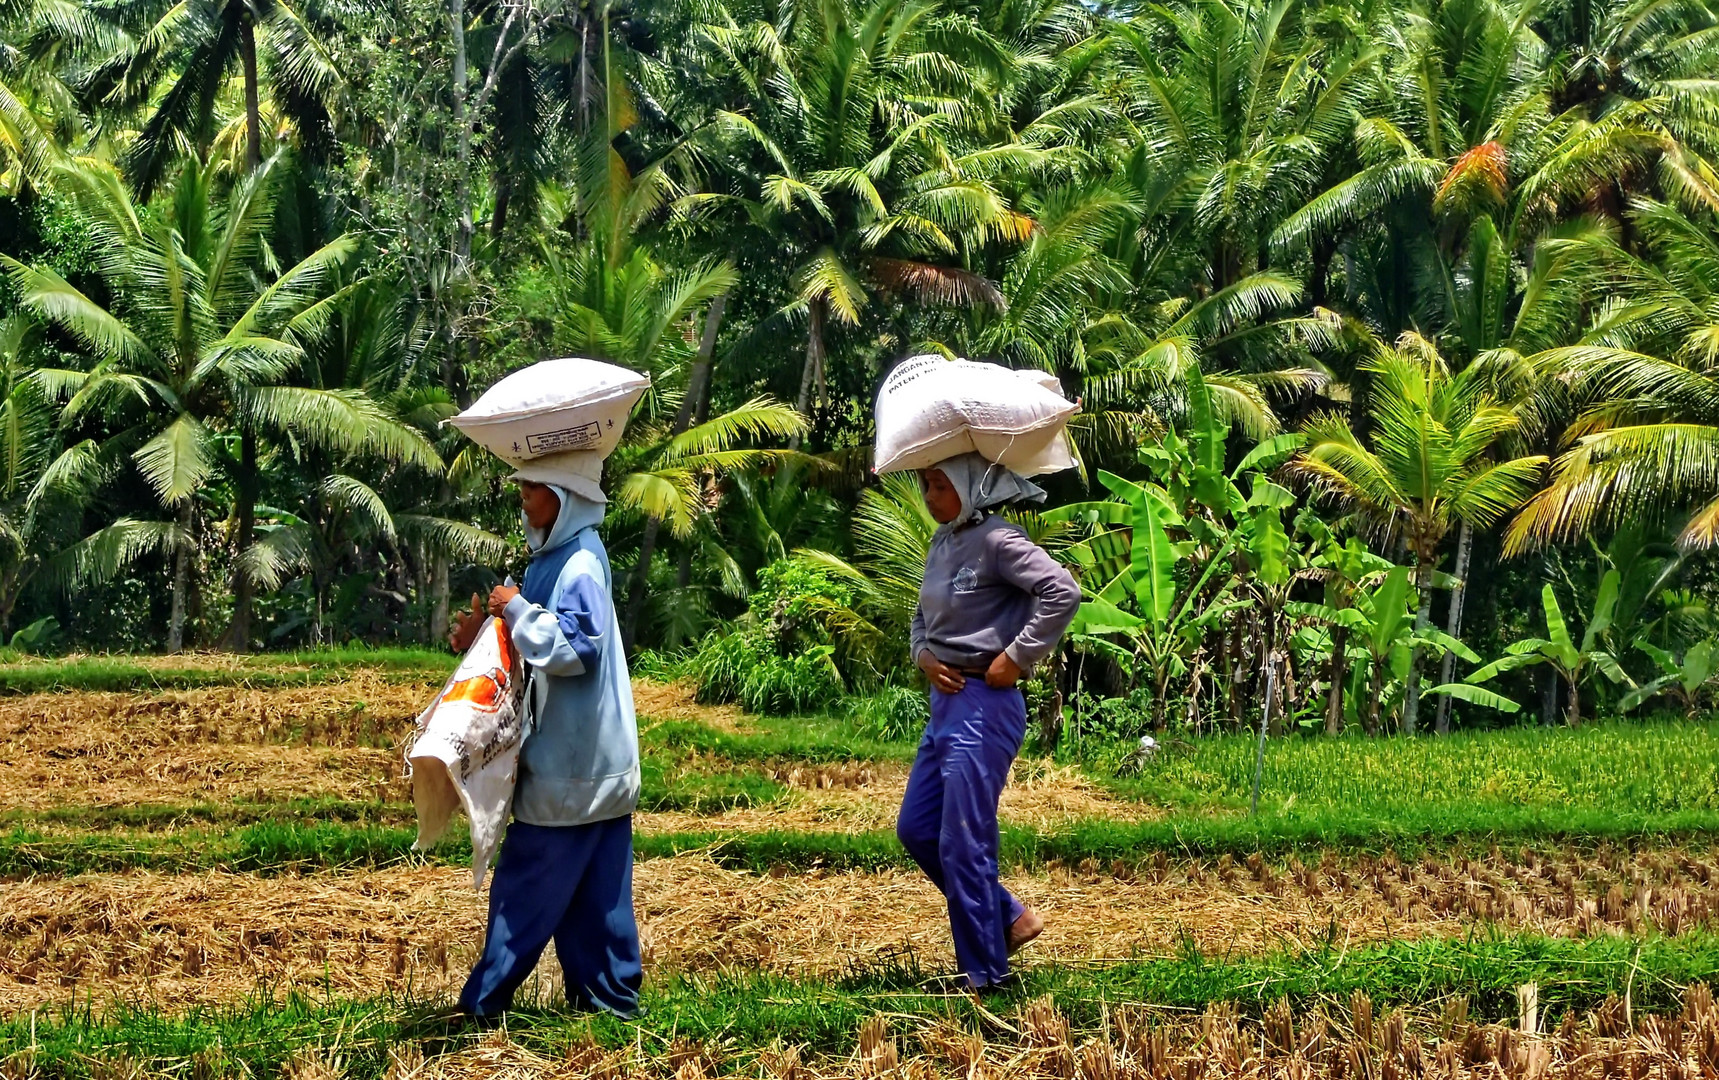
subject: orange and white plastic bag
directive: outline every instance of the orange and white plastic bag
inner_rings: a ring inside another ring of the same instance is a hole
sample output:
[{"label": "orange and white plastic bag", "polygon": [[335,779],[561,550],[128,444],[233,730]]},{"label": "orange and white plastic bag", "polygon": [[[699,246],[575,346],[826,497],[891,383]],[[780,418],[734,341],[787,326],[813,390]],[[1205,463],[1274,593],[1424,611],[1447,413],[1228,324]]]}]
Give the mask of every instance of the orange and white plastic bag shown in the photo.
[{"label": "orange and white plastic bag", "polygon": [[416,720],[416,734],[405,756],[420,827],[414,848],[426,849],[443,838],[455,808],[463,807],[470,821],[474,888],[480,888],[505,829],[515,788],[525,709],[523,664],[504,623],[490,617],[435,700]]}]

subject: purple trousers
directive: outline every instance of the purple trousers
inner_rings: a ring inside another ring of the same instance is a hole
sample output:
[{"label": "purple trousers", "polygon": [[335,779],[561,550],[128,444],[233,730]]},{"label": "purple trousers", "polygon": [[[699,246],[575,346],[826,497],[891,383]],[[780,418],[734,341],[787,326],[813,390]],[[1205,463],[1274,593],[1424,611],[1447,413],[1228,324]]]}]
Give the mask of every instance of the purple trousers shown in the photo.
[{"label": "purple trousers", "polygon": [[1025,702],[1019,689],[994,690],[980,678],[968,676],[963,690],[953,695],[931,690],[931,717],[911,771],[897,823],[897,836],[912,858],[946,896],[957,962],[975,989],[1004,980],[1008,973],[1007,930],[1025,909],[999,882],[999,799],[1011,765],[1022,744],[1026,727]]}]

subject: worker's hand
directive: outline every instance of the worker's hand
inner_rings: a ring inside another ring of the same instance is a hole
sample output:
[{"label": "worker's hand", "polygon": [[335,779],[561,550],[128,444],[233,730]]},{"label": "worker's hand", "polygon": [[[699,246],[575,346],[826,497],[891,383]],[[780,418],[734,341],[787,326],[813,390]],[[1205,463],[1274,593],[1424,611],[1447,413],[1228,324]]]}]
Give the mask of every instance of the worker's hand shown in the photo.
[{"label": "worker's hand", "polygon": [[947,694],[958,694],[964,688],[965,678],[961,672],[941,662],[928,650],[922,650],[918,658],[918,666],[926,675],[932,687]]},{"label": "worker's hand", "polygon": [[1004,652],[999,652],[986,671],[985,680],[988,686],[999,689],[1013,688],[1022,676],[1022,669]]},{"label": "worker's hand", "polygon": [[520,590],[516,587],[504,584],[497,586],[491,591],[488,602],[489,613],[495,617],[500,618],[508,604],[513,598],[519,595]]},{"label": "worker's hand", "polygon": [[487,617],[478,594],[474,593],[471,598],[471,608],[456,615],[448,636],[448,641],[452,650],[457,653],[464,653],[471,647]]}]

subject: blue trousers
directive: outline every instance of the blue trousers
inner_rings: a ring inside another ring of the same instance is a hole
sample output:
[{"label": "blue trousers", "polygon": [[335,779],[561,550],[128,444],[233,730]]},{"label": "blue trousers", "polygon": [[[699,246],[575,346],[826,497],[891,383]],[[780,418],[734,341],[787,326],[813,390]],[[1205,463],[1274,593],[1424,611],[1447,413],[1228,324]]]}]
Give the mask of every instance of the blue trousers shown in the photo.
[{"label": "blue trousers", "polygon": [[627,1018],[637,1014],[642,971],[639,941],[632,900],[632,832],[630,816],[580,826],[546,827],[515,821],[509,825],[491,883],[488,927],[484,948],[459,998],[462,1011],[486,1017],[509,1009],[516,990],[532,972],[551,938],[564,973],[568,1000],[575,1009],[608,1011]]},{"label": "blue trousers", "polygon": [[957,695],[931,691],[931,717],[911,771],[897,825],[898,837],[910,855],[946,896],[957,962],[975,989],[993,984],[1008,975],[1007,930],[1025,909],[998,881],[998,803],[1011,764],[1020,749],[1026,729],[1025,702],[1019,689],[995,690],[971,675]]}]

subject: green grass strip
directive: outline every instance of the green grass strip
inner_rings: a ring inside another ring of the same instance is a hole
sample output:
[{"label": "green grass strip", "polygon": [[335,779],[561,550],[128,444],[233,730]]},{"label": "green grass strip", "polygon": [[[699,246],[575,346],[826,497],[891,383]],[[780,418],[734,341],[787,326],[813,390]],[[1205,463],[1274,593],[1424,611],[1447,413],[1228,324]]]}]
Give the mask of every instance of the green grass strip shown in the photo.
[{"label": "green grass strip", "polygon": [[[1524,726],[1431,738],[1299,737],[1271,739],[1267,745],[1261,789],[1264,807],[1336,818],[1355,813],[1368,818],[1400,820],[1501,806],[1659,814],[1695,810],[1719,811],[1719,722],[1610,722],[1576,728]],[[1249,804],[1257,744],[1252,735],[1176,739],[1138,767],[1138,775],[1104,782],[1117,795],[1185,809],[1246,808]],[[1100,748],[1093,760],[1104,759],[1108,750],[1122,748]]]},{"label": "green grass strip", "polygon": [[[1524,812],[1514,817],[1487,817],[1469,830],[1445,828],[1433,822],[1418,830],[1389,822],[1351,821],[1338,828],[1330,822],[1177,820],[1137,823],[1087,820],[1053,832],[1013,826],[1003,829],[1001,853],[1005,867],[1034,869],[1055,860],[1072,865],[1090,859],[1105,867],[1118,860],[1133,867],[1162,851],[1176,858],[1262,853],[1273,858],[1300,851],[1379,852],[1389,848],[1406,857],[1463,844],[1588,845],[1608,841],[1650,847],[1710,841],[1719,825],[1719,814],[1700,812],[1671,815]],[[0,878],[149,869],[181,872],[216,868],[261,873],[382,866],[414,858],[457,863],[470,857],[469,848],[458,838],[427,855],[410,851],[416,830],[408,823],[268,820],[234,830],[188,829],[165,832],[70,833],[19,826],[0,836]],[[714,831],[638,834],[634,845],[640,859],[708,850],[720,864],[753,871],[818,867],[835,870],[871,870],[912,865],[891,831],[737,833]]]},{"label": "green grass strip", "polygon": [[[1198,1010],[1215,1001],[1236,1001],[1252,1014],[1283,997],[1302,1008],[1325,1002],[1341,1010],[1355,991],[1364,991],[1382,1006],[1432,1006],[1455,995],[1466,997],[1476,1018],[1511,1019],[1516,1011],[1516,987],[1534,981],[1548,1022],[1629,990],[1637,1015],[1676,1010],[1684,987],[1719,972],[1719,938],[1705,933],[1642,941],[1498,936],[1456,941],[1399,942],[1380,948],[1350,951],[1335,947],[1233,960],[1189,954],[1087,967],[1052,965],[1029,967],[1008,997],[988,1003],[992,1013],[1007,1016],[1015,1003],[1050,994],[1078,1031],[1095,1030],[1105,1008],[1133,1001]],[[154,1006],[97,1003],[0,1018],[0,1059],[25,1060],[39,1077],[90,1077],[122,1059],[152,1075],[273,1076],[298,1052],[312,1047],[331,1049],[349,1078],[380,1077],[391,1045],[415,1042],[430,1056],[465,1047],[482,1035],[447,1035],[418,1020],[433,1002],[387,999],[259,1000],[237,1006],[170,1011]],[[801,980],[761,975],[679,978],[646,984],[647,1017],[634,1025],[540,1009],[521,1010],[510,1017],[508,1034],[550,1057],[559,1057],[571,1041],[592,1036],[606,1046],[665,1045],[676,1036],[722,1044],[731,1071],[754,1075],[750,1056],[777,1041],[829,1055],[851,1054],[859,1025],[869,1016],[886,1013],[895,1032],[909,1032],[908,1053],[917,1051],[910,1031],[927,1021],[949,1021],[984,1033],[992,1042],[1010,1041],[943,978],[929,977],[909,959],[835,980]]]},{"label": "green grass strip", "polygon": [[[273,801],[237,800],[225,802],[155,803],[93,806],[59,806],[40,809],[20,808],[0,811],[0,829],[58,827],[97,830],[129,829],[158,830],[212,825],[239,826],[265,823],[394,825],[415,827],[416,810],[412,802],[322,797]],[[642,764],[645,785],[639,806],[640,811],[712,814],[739,807],[770,804],[786,797],[788,787],[756,771],[678,772],[671,781],[666,773],[672,764],[647,756]]]},{"label": "green grass strip", "polygon": [[265,689],[327,685],[349,680],[357,669],[366,669],[405,681],[440,682],[453,668],[455,659],[444,651],[404,648],[374,649],[353,647],[292,653],[207,658],[177,664],[166,660],[147,663],[128,656],[85,656],[62,659],[19,658],[0,663],[0,695],[74,691],[138,692],[236,686]]}]

